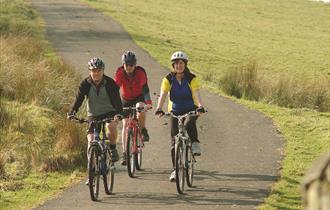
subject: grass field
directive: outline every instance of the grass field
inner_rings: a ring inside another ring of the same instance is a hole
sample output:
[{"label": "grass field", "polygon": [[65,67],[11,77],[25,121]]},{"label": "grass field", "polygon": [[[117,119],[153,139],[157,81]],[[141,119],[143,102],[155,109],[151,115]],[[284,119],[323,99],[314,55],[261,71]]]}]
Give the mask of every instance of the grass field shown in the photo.
[{"label": "grass field", "polygon": [[84,162],[85,140],[79,136],[78,129],[64,117],[67,108],[65,104],[72,100],[74,88],[78,85],[80,78],[74,70],[60,61],[43,35],[42,22],[39,15],[22,0],[0,0],[0,96],[0,209],[28,209],[51,198],[63,189],[81,179],[79,171]]},{"label": "grass field", "polygon": [[[301,209],[302,205],[300,183],[304,174],[314,159],[324,153],[330,151],[330,115],[329,111],[330,73],[330,6],[321,2],[316,2],[301,0],[277,1],[255,0],[250,1],[232,0],[217,1],[205,0],[176,1],[146,0],[142,1],[124,0],[83,0],[121,23],[130,34],[137,44],[144,48],[158,61],[163,65],[170,68],[170,56],[173,51],[180,50],[186,51],[190,58],[190,66],[192,70],[202,76],[206,88],[221,95],[225,92],[221,83],[227,77],[230,83],[236,78],[227,73],[240,68],[246,69],[252,64],[257,67],[258,73],[254,78],[258,79],[263,78],[263,83],[255,84],[256,90],[265,89],[269,90],[276,89],[274,93],[269,95],[258,102],[252,101],[232,99],[262,112],[273,119],[274,123],[282,133],[285,139],[286,143],[279,181],[274,185],[270,195],[259,209]],[[319,109],[316,100],[323,100],[322,105],[325,111],[321,113],[312,109]],[[277,96],[281,99],[275,104],[290,107],[299,107],[290,109],[271,105]],[[309,104],[303,104],[307,100],[315,101]],[[315,92],[310,90],[320,89]]]},{"label": "grass field", "polygon": [[194,0],[190,1],[180,1],[170,0],[166,1],[156,0],[135,1],[131,0],[98,0],[100,1],[89,1],[116,19],[128,30],[138,44],[142,46],[164,65],[170,67],[169,59],[172,52],[179,49],[186,51],[190,57],[192,69],[200,73],[211,72],[220,75],[229,69],[241,63],[254,59],[263,66],[268,77],[277,77],[282,74],[303,74],[311,77],[321,74],[330,74],[330,65],[329,61],[330,51],[329,47],[330,39],[329,21],[330,17],[330,6],[322,3],[301,0],[275,1],[254,0],[250,1],[235,0],[213,1],[209,0],[203,1]]}]

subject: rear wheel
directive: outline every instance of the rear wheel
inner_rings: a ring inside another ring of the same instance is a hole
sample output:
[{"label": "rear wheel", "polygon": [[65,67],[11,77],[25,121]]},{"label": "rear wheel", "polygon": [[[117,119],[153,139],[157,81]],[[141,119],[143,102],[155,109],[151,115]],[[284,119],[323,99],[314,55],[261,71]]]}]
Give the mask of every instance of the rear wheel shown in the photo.
[{"label": "rear wheel", "polygon": [[103,175],[103,180],[105,191],[105,193],[109,195],[113,192],[114,178],[114,173],[115,173],[114,169],[114,165],[111,160],[110,151],[108,148],[105,151],[105,157],[106,173],[107,174]]},{"label": "rear wheel", "polygon": [[90,195],[92,200],[95,201],[99,200],[98,199],[99,193],[99,185],[100,179],[99,164],[98,155],[98,151],[96,146],[91,146],[90,150],[90,154],[88,166],[89,182]]},{"label": "rear wheel", "polygon": [[186,174],[186,178],[187,184],[189,187],[193,187],[193,183],[194,169],[194,158],[192,154],[192,151],[191,146],[187,146],[186,151],[186,171],[185,169]]},{"label": "rear wheel", "polygon": [[137,144],[137,152],[135,156],[135,162],[136,168],[137,170],[141,170],[142,168],[142,155],[143,147],[142,140],[140,140],[142,141],[138,140],[138,133],[136,134]]},{"label": "rear wheel", "polygon": [[177,190],[179,194],[183,194],[184,189],[185,175],[184,162],[184,158],[182,142],[178,141],[175,146],[175,160],[176,178],[176,184]]},{"label": "rear wheel", "polygon": [[136,167],[135,162],[135,158],[136,154],[133,154],[134,148],[134,146],[133,141],[134,141],[133,136],[133,130],[131,129],[128,130],[127,139],[127,149],[126,154],[127,168],[129,177],[134,177],[135,175],[135,171]]}]

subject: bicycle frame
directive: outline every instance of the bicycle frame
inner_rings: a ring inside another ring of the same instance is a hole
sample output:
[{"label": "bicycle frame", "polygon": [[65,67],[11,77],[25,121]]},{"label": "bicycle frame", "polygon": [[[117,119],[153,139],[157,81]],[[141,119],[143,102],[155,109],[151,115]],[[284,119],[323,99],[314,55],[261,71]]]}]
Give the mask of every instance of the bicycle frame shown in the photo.
[{"label": "bicycle frame", "polygon": [[[103,182],[106,194],[111,194],[113,189],[114,177],[115,166],[114,162],[112,162],[111,158],[110,149],[109,145],[105,142],[107,138],[105,130],[105,124],[115,119],[111,118],[107,118],[102,120],[94,120],[91,122],[94,128],[93,133],[93,139],[90,143],[87,153],[88,155],[88,165],[89,187],[91,199],[94,201],[98,201],[99,191],[100,176],[103,176]],[[74,120],[79,123],[90,123],[86,120],[75,117]],[[101,132],[103,134],[101,138],[100,136]]]},{"label": "bicycle frame", "polygon": [[[128,118],[127,119],[127,123],[125,128],[127,131],[127,135],[128,133],[128,131],[131,130],[133,131],[133,154],[136,154],[137,152],[137,141],[140,141],[142,146],[144,143],[142,136],[140,127],[138,123],[137,114],[137,109],[139,108],[133,107],[125,107],[122,109],[127,110],[128,110],[129,114]],[[137,138],[138,136],[138,140]]]},{"label": "bicycle frame", "polygon": [[[179,131],[177,135],[173,138],[175,138],[175,144],[177,144],[180,142],[182,143],[183,153],[184,155],[186,152],[187,146],[191,146],[191,141],[186,129],[185,130],[183,121],[187,116],[191,114],[195,114],[195,112],[190,112],[186,114],[181,116],[177,116],[173,114],[170,114],[174,117],[178,119],[178,127]],[[183,156],[184,167],[186,170],[188,164],[185,156]],[[195,162],[195,159],[193,155],[194,160]]]},{"label": "bicycle frame", "polygon": [[189,187],[192,187],[193,173],[194,164],[196,161],[191,149],[192,145],[191,140],[189,136],[187,131],[184,126],[184,120],[190,115],[197,115],[197,114],[194,110],[183,115],[174,115],[173,113],[169,113],[172,117],[177,119],[178,121],[178,130],[179,128],[178,134],[174,137],[175,139],[175,160],[176,182],[177,190],[179,194],[183,194],[185,178],[187,179],[187,183]]}]

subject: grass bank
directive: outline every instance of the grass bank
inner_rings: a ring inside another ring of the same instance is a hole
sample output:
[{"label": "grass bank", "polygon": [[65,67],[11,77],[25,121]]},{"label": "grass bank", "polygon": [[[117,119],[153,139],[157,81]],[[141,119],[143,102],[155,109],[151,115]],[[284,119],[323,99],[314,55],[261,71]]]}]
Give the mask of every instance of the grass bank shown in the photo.
[{"label": "grass bank", "polygon": [[286,140],[285,152],[279,181],[273,186],[271,194],[260,209],[302,209],[300,182],[306,170],[314,159],[330,149],[329,141],[330,71],[330,50],[328,44],[330,40],[329,33],[330,7],[324,3],[298,0],[282,1],[264,1],[260,0],[246,1],[233,0],[217,1],[199,1],[195,0],[178,2],[173,0],[165,1],[102,0],[96,1],[83,0],[98,9],[120,22],[131,35],[136,43],[148,51],[159,63],[170,68],[169,58],[172,52],[178,50],[183,50],[187,52],[190,58],[190,68],[203,77],[205,87],[220,94],[228,94],[242,99],[237,101],[260,111],[271,117]]},{"label": "grass bank", "polygon": [[2,0],[0,10],[0,41],[1,45],[0,68],[0,191],[0,209],[27,209],[47,199],[65,187],[75,182],[79,176],[77,169],[84,165],[85,139],[81,138],[79,129],[64,118],[68,102],[72,101],[73,93],[81,78],[71,67],[60,61],[44,37],[43,33],[42,22],[39,15],[22,0]]}]

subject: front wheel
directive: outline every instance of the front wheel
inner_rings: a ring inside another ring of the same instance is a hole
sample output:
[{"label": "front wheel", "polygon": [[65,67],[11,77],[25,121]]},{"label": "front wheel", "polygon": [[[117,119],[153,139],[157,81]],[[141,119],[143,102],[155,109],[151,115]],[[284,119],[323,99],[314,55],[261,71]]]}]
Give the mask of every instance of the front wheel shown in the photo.
[{"label": "front wheel", "polygon": [[131,129],[128,130],[127,139],[127,145],[126,154],[126,158],[127,164],[126,162],[129,177],[132,177],[132,179],[135,175],[136,168],[135,161],[136,157],[135,159],[136,154],[134,152],[134,145],[133,130]]},{"label": "front wheel", "polygon": [[185,169],[186,174],[186,178],[187,184],[189,187],[193,187],[193,183],[194,169],[194,158],[192,154],[192,150],[191,146],[187,146],[186,151],[186,171]]},{"label": "front wheel", "polygon": [[109,195],[113,192],[114,180],[114,175],[115,171],[114,164],[111,160],[110,151],[108,148],[105,151],[105,158],[106,172],[103,176],[103,180],[105,191],[105,193]]},{"label": "front wheel", "polygon": [[98,158],[98,148],[95,146],[91,146],[90,151],[90,153],[88,165],[89,183],[89,188],[90,192],[91,200],[96,201],[98,200],[99,192],[100,173],[99,168],[99,164],[100,162]]},{"label": "front wheel", "polygon": [[177,141],[176,145],[175,146],[175,161],[176,179],[176,184],[177,190],[179,194],[183,194],[184,188],[185,177],[184,158],[183,145],[181,141]]}]

